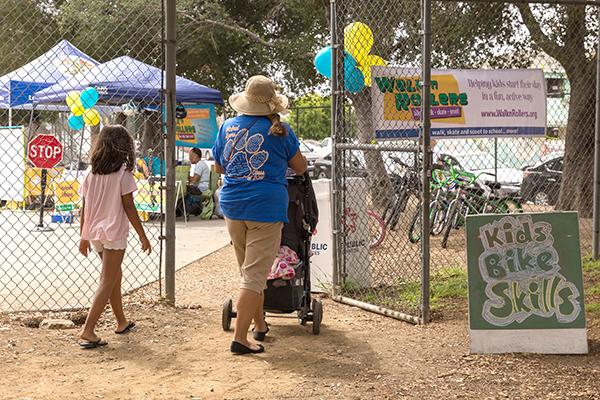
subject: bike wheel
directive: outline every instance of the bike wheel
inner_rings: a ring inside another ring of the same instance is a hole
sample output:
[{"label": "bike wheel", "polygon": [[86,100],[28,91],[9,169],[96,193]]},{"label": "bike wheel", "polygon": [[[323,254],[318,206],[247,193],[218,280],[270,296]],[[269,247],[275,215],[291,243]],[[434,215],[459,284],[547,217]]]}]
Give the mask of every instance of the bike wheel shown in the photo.
[{"label": "bike wheel", "polygon": [[434,201],[431,205],[431,209],[430,213],[431,217],[431,235],[439,235],[443,230],[445,225],[447,209],[446,204],[438,201]]},{"label": "bike wheel", "polygon": [[421,206],[418,206],[412,219],[409,228],[408,234],[408,238],[411,243],[415,243],[419,242],[421,238],[422,226],[422,213]]},{"label": "bike wheel", "polygon": [[511,198],[505,198],[499,200],[498,208],[500,209],[502,213],[510,213],[508,214],[517,213],[521,213],[523,212],[523,208],[521,204],[517,201]]},{"label": "bike wheel", "polygon": [[441,248],[446,248],[448,240],[450,233],[453,228],[458,229],[458,227],[455,228],[455,224],[457,225],[460,218],[460,212],[461,208],[459,203],[454,199],[450,204],[448,210],[448,216],[445,227],[443,233],[443,237],[441,243]]},{"label": "bike wheel", "polygon": [[386,234],[385,224],[381,216],[375,212],[371,210],[367,210],[368,220],[369,238],[370,240],[369,245],[369,249],[373,249],[379,246],[384,241]]},{"label": "bike wheel", "polygon": [[393,206],[388,218],[385,222],[386,222],[386,226],[389,227],[390,230],[395,231],[398,227],[398,225],[402,211],[402,205],[403,199],[400,197],[401,198],[397,198]]}]

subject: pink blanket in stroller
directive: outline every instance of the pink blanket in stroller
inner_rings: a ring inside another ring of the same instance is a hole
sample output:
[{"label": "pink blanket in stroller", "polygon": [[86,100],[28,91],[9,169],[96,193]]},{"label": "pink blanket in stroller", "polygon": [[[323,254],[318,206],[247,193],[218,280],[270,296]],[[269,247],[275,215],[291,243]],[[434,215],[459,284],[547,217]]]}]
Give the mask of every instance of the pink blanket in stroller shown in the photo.
[{"label": "pink blanket in stroller", "polygon": [[295,251],[286,246],[280,246],[279,253],[272,266],[271,271],[267,280],[280,279],[290,280],[294,278],[296,273],[294,267],[299,263],[299,259]]}]

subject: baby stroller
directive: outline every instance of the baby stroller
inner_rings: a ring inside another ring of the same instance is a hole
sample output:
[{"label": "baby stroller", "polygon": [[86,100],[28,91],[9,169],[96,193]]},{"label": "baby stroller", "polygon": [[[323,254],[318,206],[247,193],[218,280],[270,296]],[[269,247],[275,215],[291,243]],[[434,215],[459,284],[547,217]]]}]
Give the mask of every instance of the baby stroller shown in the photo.
[{"label": "baby stroller", "polygon": [[[313,322],[312,331],[315,335],[319,334],[323,311],[321,302],[317,299],[311,299],[310,264],[310,245],[312,233],[316,227],[318,219],[318,212],[316,198],[309,175],[306,173],[302,176],[292,176],[287,178],[289,199],[288,214],[288,223],[284,225],[281,245],[285,245],[296,252],[300,261],[295,268],[296,273],[294,279],[288,280],[279,278],[267,281],[267,287],[264,291],[264,308],[266,312],[281,314],[288,314],[296,312],[300,324],[304,325],[309,321]],[[233,300],[229,298],[223,303],[222,318],[222,327],[226,332],[231,328],[231,320],[238,315],[233,309]]]}]

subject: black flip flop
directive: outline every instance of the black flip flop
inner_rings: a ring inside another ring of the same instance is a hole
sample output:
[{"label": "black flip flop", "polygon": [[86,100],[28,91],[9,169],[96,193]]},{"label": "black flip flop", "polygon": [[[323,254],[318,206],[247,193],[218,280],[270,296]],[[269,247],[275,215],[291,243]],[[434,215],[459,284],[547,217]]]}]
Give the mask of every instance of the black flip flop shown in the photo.
[{"label": "black flip flop", "polygon": [[129,321],[128,324],[123,330],[119,331],[115,331],[115,334],[123,334],[127,333],[136,325],[134,321]]},{"label": "black flip flop", "polygon": [[258,344],[259,348],[255,350],[240,343],[233,340],[230,347],[230,351],[236,355],[251,354],[255,354],[264,352],[264,347],[261,345],[259,345]]},{"label": "black flip flop", "polygon": [[258,341],[265,341],[266,337],[266,334],[270,331],[270,327],[267,323],[267,330],[264,332],[255,331],[254,329],[252,330],[253,334],[253,338]]},{"label": "black flip flop", "polygon": [[87,341],[79,343],[81,349],[94,349],[100,347],[105,346],[109,343],[99,338],[95,341]]}]

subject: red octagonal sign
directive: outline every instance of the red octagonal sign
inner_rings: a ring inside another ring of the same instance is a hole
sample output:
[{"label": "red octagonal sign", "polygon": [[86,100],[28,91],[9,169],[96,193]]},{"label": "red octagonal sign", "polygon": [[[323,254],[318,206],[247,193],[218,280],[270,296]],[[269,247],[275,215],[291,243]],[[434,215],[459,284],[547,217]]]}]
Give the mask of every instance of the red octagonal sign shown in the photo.
[{"label": "red octagonal sign", "polygon": [[63,155],[63,146],[55,136],[51,135],[38,135],[28,144],[28,158],[35,167],[46,169],[52,168],[62,161]]}]

